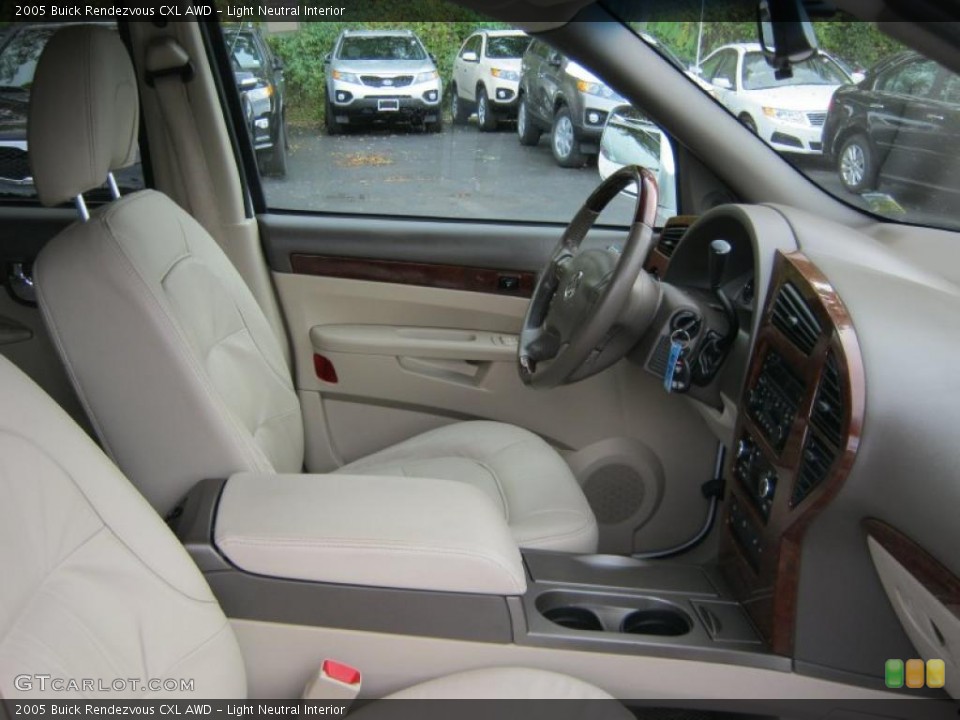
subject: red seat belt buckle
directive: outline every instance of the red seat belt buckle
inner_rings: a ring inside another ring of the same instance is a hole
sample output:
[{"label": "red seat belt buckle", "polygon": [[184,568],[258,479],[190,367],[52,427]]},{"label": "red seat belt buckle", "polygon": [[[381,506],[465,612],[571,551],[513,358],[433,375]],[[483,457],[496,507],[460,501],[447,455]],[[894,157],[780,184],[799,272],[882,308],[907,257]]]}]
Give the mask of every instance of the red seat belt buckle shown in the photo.
[{"label": "red seat belt buckle", "polygon": [[338,701],[342,703],[349,703],[358,696],[361,686],[361,674],[359,670],[349,665],[325,658],[322,663],[320,669],[307,684],[301,698],[306,701]]}]

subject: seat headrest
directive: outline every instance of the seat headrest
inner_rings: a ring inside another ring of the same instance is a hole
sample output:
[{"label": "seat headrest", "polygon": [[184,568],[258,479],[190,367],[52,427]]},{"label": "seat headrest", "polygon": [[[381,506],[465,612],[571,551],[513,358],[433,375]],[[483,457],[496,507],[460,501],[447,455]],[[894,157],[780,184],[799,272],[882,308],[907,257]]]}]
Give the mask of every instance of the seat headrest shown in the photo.
[{"label": "seat headrest", "polygon": [[57,205],[104,184],[108,172],[130,166],[136,159],[139,118],[139,106],[135,72],[129,56],[116,31],[106,27],[90,25],[65,26],[53,35],[46,45],[37,66],[31,90],[28,130],[28,149],[35,185],[41,202],[47,206]]}]

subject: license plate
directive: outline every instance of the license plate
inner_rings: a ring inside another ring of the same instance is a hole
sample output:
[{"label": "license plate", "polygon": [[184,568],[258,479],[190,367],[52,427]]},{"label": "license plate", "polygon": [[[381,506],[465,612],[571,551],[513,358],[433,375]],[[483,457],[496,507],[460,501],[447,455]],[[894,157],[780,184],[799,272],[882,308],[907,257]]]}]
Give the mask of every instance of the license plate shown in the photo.
[{"label": "license plate", "polygon": [[395,112],[399,110],[399,99],[382,99],[378,101],[378,111],[383,112]]}]

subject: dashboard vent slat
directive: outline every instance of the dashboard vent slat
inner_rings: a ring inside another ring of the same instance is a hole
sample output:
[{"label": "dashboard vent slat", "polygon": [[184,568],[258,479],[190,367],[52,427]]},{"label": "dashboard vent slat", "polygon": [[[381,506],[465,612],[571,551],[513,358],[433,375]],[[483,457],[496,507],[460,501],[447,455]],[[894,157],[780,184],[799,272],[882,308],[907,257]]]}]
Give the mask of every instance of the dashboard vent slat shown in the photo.
[{"label": "dashboard vent slat", "polygon": [[815,315],[794,285],[788,282],[781,287],[774,301],[772,311],[772,323],[786,337],[805,354],[809,355],[815,346],[822,332],[822,327]]},{"label": "dashboard vent slat", "polygon": [[827,357],[811,413],[811,424],[817,428],[827,440],[837,448],[842,448],[844,433],[844,424],[845,409],[840,380],[840,371],[834,354],[831,352]]},{"label": "dashboard vent slat", "polygon": [[664,227],[660,234],[656,247],[657,251],[666,257],[671,258],[677,246],[688,228],[687,225],[672,224]]},{"label": "dashboard vent slat", "polygon": [[796,507],[814,491],[827,477],[836,457],[833,451],[813,435],[809,434],[803,449],[800,466],[796,478],[790,503],[791,507]]}]

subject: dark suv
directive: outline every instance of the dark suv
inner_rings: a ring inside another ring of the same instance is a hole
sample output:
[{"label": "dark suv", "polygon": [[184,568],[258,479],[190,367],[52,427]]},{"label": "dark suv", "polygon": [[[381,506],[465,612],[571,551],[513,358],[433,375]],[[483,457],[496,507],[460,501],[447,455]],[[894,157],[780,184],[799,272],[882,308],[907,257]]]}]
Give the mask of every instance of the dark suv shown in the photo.
[{"label": "dark suv", "polygon": [[875,66],[857,86],[842,86],[833,96],[823,132],[824,153],[836,163],[841,182],[848,191],[860,193],[874,189],[881,179],[939,190],[960,192],[960,76],[913,52],[904,52],[887,59]]},{"label": "dark suv", "polygon": [[[64,23],[25,23],[8,26],[0,35],[0,197],[30,198],[36,195],[28,153],[27,122],[31,87],[38,60],[50,37],[62,27]],[[122,191],[133,191],[143,188],[142,167],[138,164],[115,173],[115,180]],[[115,27],[114,23],[95,23],[110,27]],[[93,193],[88,199],[95,199],[98,193]],[[109,196],[104,190],[103,197]]]},{"label": "dark suv", "polygon": [[247,126],[255,148],[261,173],[282,176],[286,174],[286,153],[288,146],[285,118],[283,63],[273,52],[257,28],[249,27],[228,27],[224,27],[224,37],[240,93]]},{"label": "dark suv", "polygon": [[556,162],[563,167],[579,167],[599,151],[599,140],[610,112],[628,102],[587,70],[540,41],[534,40],[524,54],[522,61],[517,116],[517,129],[520,142],[525,145],[536,145],[544,131],[551,131],[551,147]]}]

